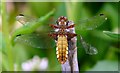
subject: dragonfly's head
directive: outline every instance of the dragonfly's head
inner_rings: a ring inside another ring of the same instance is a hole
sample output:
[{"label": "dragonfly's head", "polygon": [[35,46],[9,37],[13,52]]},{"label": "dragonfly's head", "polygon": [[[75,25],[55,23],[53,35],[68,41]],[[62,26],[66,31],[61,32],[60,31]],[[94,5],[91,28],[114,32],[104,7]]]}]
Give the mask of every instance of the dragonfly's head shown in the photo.
[{"label": "dragonfly's head", "polygon": [[68,21],[67,17],[63,16],[62,16],[60,17],[59,17],[57,21],[56,20],[57,25],[68,25]]}]

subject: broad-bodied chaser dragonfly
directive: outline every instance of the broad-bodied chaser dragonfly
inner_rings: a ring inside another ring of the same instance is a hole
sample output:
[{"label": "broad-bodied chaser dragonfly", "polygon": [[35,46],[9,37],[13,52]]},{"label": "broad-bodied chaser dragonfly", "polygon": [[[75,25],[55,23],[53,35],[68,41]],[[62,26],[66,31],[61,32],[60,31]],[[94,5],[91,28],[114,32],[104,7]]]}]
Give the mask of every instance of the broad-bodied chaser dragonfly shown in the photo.
[{"label": "broad-bodied chaser dragonfly", "polygon": [[[69,47],[68,49],[69,43],[67,42],[76,36],[77,36],[79,35],[74,32],[70,32],[69,28],[70,29],[75,27],[74,26],[76,26],[76,30],[83,30],[81,29],[87,30],[91,30],[98,27],[99,26],[107,19],[104,14],[100,14],[100,15],[95,16],[89,19],[87,19],[80,23],[80,26],[79,24],[75,25],[73,21],[68,20],[68,18],[64,16],[60,16],[57,20],[55,25],[53,24],[49,25],[54,29],[54,32],[49,33],[49,35],[44,35],[44,33],[35,33],[20,35],[16,37],[15,42],[23,43],[24,44],[28,45],[32,47],[39,48],[50,48],[55,46],[55,44],[56,42],[56,52],[58,61],[62,64],[64,64],[68,58],[69,51],[68,53]],[[80,36],[80,40],[79,40],[83,46],[87,54],[94,55],[92,54],[97,54],[98,52],[96,48],[87,43],[83,40],[82,36]],[[16,17],[17,21],[18,21],[23,24],[30,23],[31,19],[30,19],[26,17],[22,14],[21,14]],[[52,41],[49,37],[52,37],[53,39]],[[55,39],[55,42],[54,41]]]}]

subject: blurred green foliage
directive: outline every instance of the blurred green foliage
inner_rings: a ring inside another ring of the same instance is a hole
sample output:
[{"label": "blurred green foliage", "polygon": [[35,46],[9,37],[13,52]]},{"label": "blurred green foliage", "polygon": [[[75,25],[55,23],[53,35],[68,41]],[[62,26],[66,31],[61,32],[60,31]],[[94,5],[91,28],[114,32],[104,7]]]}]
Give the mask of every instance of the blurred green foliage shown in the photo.
[{"label": "blurred green foliage", "polygon": [[109,36],[118,40],[119,39],[120,39],[119,35],[120,37],[120,34],[118,34],[114,32],[106,31],[104,31],[102,32]]},{"label": "blurred green foliage", "polygon": [[[11,40],[11,33],[13,33],[15,31],[16,25],[20,25],[21,24],[16,23],[16,19],[15,19],[18,14],[22,13],[29,16],[33,16],[37,18],[43,16],[53,9],[54,9],[55,7],[56,11],[53,17],[50,17],[50,20],[46,20],[46,22],[40,26],[39,31],[40,32],[47,29],[51,31],[51,30],[48,25],[49,24],[55,23],[56,19],[60,16],[67,16],[69,20],[74,20],[75,24],[78,21],[85,19],[87,19],[93,16],[97,15],[101,13],[105,14],[107,16],[108,20],[101,25],[101,26],[94,30],[86,31],[80,31],[76,30],[77,35],[78,34],[81,34],[84,39],[92,45],[98,49],[98,54],[93,56],[85,54],[85,52],[80,42],[79,41],[80,38],[78,36],[78,44],[77,42],[78,50],[78,59],[79,67],[80,71],[94,71],[98,70],[105,71],[105,69],[108,65],[112,67],[118,68],[116,63],[118,63],[118,55],[120,54],[119,47],[119,42],[117,38],[115,39],[104,34],[103,31],[119,32],[118,31],[118,3],[113,2],[109,3],[105,3],[101,2],[102,3],[94,2],[73,2],[75,3],[70,2],[66,3],[62,2],[18,2],[11,3],[13,2],[8,2],[7,5],[7,23],[3,24],[2,23],[3,29],[2,33],[0,36],[3,39],[0,39],[2,44],[2,51],[0,48],[0,52],[2,56],[2,70],[4,71],[8,70],[13,70],[13,69],[9,67],[14,67],[14,63],[18,65],[18,69],[16,70],[22,70],[21,68],[21,64],[25,61],[32,58],[34,55],[38,55],[40,58],[47,57],[49,62],[49,65],[47,70],[54,71],[60,71],[61,67],[57,60],[56,56],[56,52],[55,48],[49,49],[39,49],[24,45],[20,44],[16,44],[15,46],[12,46],[11,42],[8,40]],[[101,66],[105,67],[105,68],[102,69],[101,70]],[[107,69],[106,69],[107,71],[111,70],[111,68]],[[9,24],[7,28],[5,24]],[[5,37],[6,33],[9,37]],[[113,70],[118,70],[116,69],[112,69]],[[103,60],[105,61],[103,64]]]}]

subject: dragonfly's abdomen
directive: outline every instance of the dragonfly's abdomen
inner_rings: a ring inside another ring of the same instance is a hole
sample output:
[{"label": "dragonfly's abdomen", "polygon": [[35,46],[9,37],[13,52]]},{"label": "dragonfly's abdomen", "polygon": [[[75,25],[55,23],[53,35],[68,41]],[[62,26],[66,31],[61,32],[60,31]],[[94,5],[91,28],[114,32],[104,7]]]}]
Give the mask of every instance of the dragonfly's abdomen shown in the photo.
[{"label": "dragonfly's abdomen", "polygon": [[58,35],[57,45],[55,46],[57,46],[56,51],[58,61],[62,64],[64,64],[68,58],[68,46],[67,37],[64,35]]}]

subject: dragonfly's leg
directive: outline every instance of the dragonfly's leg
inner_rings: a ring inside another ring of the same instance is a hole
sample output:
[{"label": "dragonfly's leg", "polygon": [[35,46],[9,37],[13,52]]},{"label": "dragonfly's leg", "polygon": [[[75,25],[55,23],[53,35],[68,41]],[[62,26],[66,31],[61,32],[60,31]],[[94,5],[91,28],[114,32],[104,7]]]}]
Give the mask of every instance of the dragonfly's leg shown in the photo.
[{"label": "dragonfly's leg", "polygon": [[59,28],[59,27],[53,24],[48,25],[51,26],[51,27],[57,29],[55,28]]},{"label": "dragonfly's leg", "polygon": [[70,39],[74,37],[77,36],[77,34],[68,32],[67,35],[67,39],[70,40],[72,40]]},{"label": "dragonfly's leg", "polygon": [[57,35],[56,31],[55,33],[49,33],[48,35],[56,40],[57,40],[58,33]]},{"label": "dragonfly's leg", "polygon": [[74,23],[73,25],[67,26],[67,29],[72,28],[76,25]]}]

